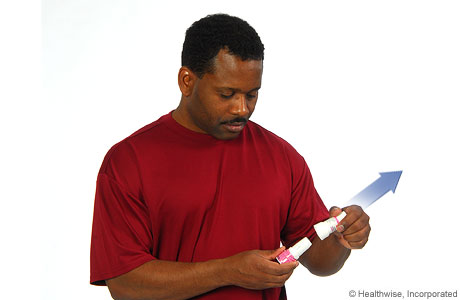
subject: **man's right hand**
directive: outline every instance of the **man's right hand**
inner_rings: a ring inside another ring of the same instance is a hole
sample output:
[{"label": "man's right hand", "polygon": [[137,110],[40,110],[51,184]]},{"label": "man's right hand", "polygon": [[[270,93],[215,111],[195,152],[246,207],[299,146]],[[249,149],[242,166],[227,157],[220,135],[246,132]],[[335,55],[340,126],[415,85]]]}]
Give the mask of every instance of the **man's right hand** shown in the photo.
[{"label": "man's right hand", "polygon": [[284,247],[274,250],[253,250],[242,252],[230,257],[202,262],[190,263],[159,260],[153,260],[117,277],[105,280],[114,299],[166,299],[177,300],[188,299],[223,286],[234,285],[249,289],[263,289],[283,286],[294,270],[298,266],[298,262],[279,264],[274,260],[285,248]]},{"label": "man's right hand", "polygon": [[299,265],[298,261],[281,264],[275,261],[276,257],[285,250],[285,246],[274,250],[253,250],[242,252],[230,257],[223,259],[224,263],[229,272],[223,275],[229,281],[229,285],[234,285],[249,289],[254,289],[258,290],[277,287],[282,287],[292,274],[294,269]]}]

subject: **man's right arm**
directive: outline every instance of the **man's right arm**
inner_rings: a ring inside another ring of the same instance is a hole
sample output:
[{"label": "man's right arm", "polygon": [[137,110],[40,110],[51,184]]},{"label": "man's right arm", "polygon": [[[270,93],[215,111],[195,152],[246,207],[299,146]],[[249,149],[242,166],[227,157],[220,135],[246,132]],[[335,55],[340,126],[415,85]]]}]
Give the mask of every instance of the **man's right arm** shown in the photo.
[{"label": "man's right arm", "polygon": [[119,300],[150,299],[187,299],[207,292],[223,286],[233,285],[245,288],[258,290],[283,286],[299,262],[280,264],[272,260],[284,250],[284,247],[274,250],[254,250],[242,252],[230,257],[203,262],[193,263],[153,260],[127,273],[105,281],[114,299]]}]

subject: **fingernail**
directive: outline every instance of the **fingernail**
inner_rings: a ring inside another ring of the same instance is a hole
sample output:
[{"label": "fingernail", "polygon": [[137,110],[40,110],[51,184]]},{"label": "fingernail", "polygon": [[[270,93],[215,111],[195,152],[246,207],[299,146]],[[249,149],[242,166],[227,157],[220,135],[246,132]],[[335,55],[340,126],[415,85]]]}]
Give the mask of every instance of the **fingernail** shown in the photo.
[{"label": "fingernail", "polygon": [[344,226],[343,225],[339,225],[338,227],[337,225],[337,231],[339,232],[343,232],[344,230]]}]

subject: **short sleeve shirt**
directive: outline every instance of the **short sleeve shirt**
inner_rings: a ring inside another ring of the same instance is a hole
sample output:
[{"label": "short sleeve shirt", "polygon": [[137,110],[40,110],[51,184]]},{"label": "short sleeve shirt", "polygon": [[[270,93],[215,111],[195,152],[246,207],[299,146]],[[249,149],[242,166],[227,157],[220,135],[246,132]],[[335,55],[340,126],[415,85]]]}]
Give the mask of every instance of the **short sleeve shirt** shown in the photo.
[{"label": "short sleeve shirt", "polygon": [[[116,145],[107,153],[98,175],[95,202],[91,248],[91,283],[101,285],[105,280],[118,276],[154,259],[185,262],[198,262],[227,257],[243,251],[255,249],[270,250],[278,248],[281,242],[288,247],[304,237],[314,238],[314,224],[327,218],[328,212],[315,189],[309,169],[303,158],[284,140],[250,120],[238,137],[232,140],[219,140],[209,135],[190,131],[176,122],[170,113],[141,129]],[[256,291],[230,286],[217,289],[199,297],[201,299],[283,299],[285,294],[284,288]]]}]

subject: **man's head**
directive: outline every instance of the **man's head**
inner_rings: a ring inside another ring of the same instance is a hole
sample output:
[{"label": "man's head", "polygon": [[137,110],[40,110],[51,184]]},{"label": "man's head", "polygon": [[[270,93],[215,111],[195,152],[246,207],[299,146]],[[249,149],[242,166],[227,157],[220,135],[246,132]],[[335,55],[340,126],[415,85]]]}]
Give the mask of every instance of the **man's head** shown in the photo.
[{"label": "man's head", "polygon": [[256,31],[245,21],[236,17],[223,14],[216,14],[214,15],[209,15],[197,21],[186,31],[186,35],[183,46],[182,57],[182,66],[186,66],[200,78],[206,73],[213,73],[215,58],[220,50],[227,49],[229,53],[238,57],[244,61],[249,60],[264,60],[264,47]]},{"label": "man's head", "polygon": [[246,22],[236,17],[220,14],[208,16],[196,22],[187,30],[182,53],[182,66],[179,72],[179,84],[182,94],[181,103],[172,116],[184,126],[195,131],[210,134],[219,139],[232,139],[238,136],[254,110],[261,82],[264,47],[256,31]]}]

